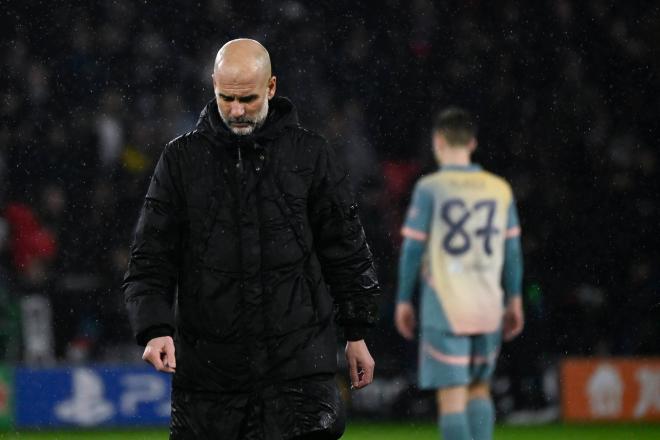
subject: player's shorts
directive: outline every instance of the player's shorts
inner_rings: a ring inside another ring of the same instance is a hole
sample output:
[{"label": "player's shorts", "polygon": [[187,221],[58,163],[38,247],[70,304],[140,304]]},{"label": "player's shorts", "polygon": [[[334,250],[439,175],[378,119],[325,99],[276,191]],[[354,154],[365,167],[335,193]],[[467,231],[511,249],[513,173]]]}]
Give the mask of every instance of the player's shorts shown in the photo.
[{"label": "player's shorts", "polygon": [[494,371],[501,343],[501,330],[491,333],[475,335],[458,335],[427,327],[422,329],[420,337],[419,364],[419,375],[418,380],[420,389],[436,389],[466,385],[477,382],[486,382],[490,380]]}]

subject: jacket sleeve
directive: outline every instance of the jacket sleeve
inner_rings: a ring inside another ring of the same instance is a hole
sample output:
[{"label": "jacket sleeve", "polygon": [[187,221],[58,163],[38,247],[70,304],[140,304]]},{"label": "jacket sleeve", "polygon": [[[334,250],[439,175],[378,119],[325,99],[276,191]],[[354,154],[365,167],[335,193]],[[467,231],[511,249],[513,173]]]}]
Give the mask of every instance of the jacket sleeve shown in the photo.
[{"label": "jacket sleeve", "polygon": [[177,279],[181,241],[181,218],[182,196],[180,177],[177,165],[173,157],[173,146],[169,143],[163,151],[154,171],[136,227],[130,253],[130,258],[122,287],[131,325],[138,344],[144,345],[154,337],[173,335],[175,326],[173,308]]},{"label": "jacket sleeve", "polygon": [[324,277],[334,298],[336,323],[344,328],[344,334],[347,340],[358,340],[363,339],[368,328],[374,326],[377,319],[377,307],[376,300],[380,290],[373,262],[372,254],[367,243],[364,231],[358,216],[357,205],[352,194],[347,173],[339,163],[335,151],[321,138],[322,147],[315,169],[314,181],[310,199],[310,218],[314,235],[315,249],[320,261]]}]

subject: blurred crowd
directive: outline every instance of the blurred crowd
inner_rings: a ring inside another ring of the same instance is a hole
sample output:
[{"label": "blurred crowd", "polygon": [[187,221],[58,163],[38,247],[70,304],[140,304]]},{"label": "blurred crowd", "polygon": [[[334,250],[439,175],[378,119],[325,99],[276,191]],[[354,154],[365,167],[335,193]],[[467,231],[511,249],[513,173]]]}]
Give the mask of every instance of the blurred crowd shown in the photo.
[{"label": "blurred crowd", "polygon": [[134,225],[157,157],[167,140],[192,129],[204,104],[213,97],[211,82],[212,61],[219,46],[233,37],[255,37],[269,49],[280,93],[294,100],[303,124],[326,135],[346,160],[361,203],[361,216],[378,263],[383,288],[380,327],[371,336],[380,368],[396,370],[414,362],[414,348],[398,337],[391,325],[401,222],[416,178],[436,169],[430,150],[429,128],[433,111],[450,104],[465,106],[478,116],[481,140],[476,161],[513,182],[523,227],[527,332],[505,350],[502,366],[523,379],[561,355],[660,353],[660,288],[658,216],[659,196],[658,130],[660,57],[655,56],[660,35],[658,7],[600,0],[521,2],[403,0],[311,2],[291,0],[281,2],[212,0],[185,3],[116,1],[108,2],[72,2],[50,9],[24,3],[5,16],[12,22],[2,43],[3,80],[0,84],[0,343],[5,359],[104,360],[115,356],[108,348],[132,343],[120,290]]}]

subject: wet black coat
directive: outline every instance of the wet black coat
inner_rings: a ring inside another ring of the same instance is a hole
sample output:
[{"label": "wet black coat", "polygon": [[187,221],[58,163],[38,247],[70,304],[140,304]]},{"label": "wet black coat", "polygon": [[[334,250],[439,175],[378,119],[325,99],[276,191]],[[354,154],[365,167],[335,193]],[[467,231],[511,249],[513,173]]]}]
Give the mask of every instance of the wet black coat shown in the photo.
[{"label": "wet black coat", "polygon": [[140,215],[123,286],[131,323],[139,343],[144,344],[153,337],[176,333],[177,369],[173,382],[175,388],[208,392],[249,391],[280,381],[336,371],[336,338],[332,317],[343,328],[348,339],[360,339],[376,319],[375,298],[379,290],[372,260],[346,175],[324,138],[299,126],[294,106],[284,98],[273,98],[265,125],[252,136],[234,136],[222,122],[214,100],[205,107],[195,130],[171,141],[164,149],[156,168]]}]

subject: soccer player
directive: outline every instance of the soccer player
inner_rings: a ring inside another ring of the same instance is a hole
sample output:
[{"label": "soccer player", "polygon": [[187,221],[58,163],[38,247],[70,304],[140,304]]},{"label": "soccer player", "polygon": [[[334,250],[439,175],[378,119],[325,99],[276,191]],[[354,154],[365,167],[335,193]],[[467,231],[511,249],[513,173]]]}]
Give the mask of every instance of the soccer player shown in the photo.
[{"label": "soccer player", "polygon": [[422,178],[417,182],[402,232],[404,239],[400,261],[395,324],[400,334],[408,340],[413,340],[416,324],[415,311],[411,302],[417,279],[421,274],[419,372],[418,379],[420,388],[436,390],[439,409],[439,427],[444,440],[492,439],[494,424],[494,409],[490,393],[489,381],[494,370],[501,339],[510,340],[522,331],[524,321],[521,296],[522,262],[518,217],[511,188],[505,180],[471,163],[471,156],[477,145],[477,127],[470,113],[458,108],[450,108],[438,114],[434,122],[432,137],[434,154],[441,166],[440,170]]}]

